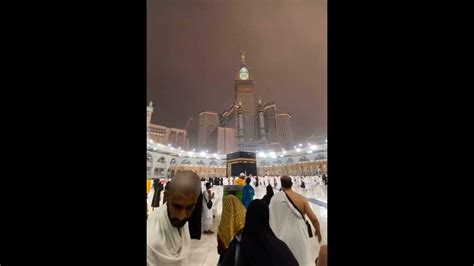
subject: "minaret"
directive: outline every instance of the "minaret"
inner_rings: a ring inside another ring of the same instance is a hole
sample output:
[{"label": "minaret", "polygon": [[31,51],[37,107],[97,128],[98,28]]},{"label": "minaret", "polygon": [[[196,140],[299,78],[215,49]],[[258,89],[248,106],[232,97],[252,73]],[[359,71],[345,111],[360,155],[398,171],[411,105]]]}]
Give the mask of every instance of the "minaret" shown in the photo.
[{"label": "minaret", "polygon": [[264,119],[264,107],[262,103],[261,99],[258,100],[257,115],[257,125],[259,132],[258,131],[259,137],[259,139],[263,141],[266,141],[266,137]]},{"label": "minaret", "polygon": [[151,122],[152,115],[154,110],[152,101],[150,101],[148,106],[147,107],[147,137],[149,137],[149,130]]},{"label": "minaret", "polygon": [[243,141],[244,139],[244,111],[242,107],[242,103],[240,101],[237,108],[237,121],[238,131],[237,138],[239,142]]}]

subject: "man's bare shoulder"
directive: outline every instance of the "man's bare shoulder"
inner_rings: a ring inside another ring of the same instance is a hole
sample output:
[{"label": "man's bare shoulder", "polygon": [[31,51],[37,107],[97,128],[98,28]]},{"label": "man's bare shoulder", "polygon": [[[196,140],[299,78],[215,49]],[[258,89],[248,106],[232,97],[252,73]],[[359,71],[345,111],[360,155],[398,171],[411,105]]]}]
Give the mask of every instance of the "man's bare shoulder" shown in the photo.
[{"label": "man's bare shoulder", "polygon": [[302,207],[306,202],[308,202],[307,198],[300,194],[294,191],[290,191],[292,192],[291,195],[292,200],[297,204],[301,206],[298,207]]},{"label": "man's bare shoulder", "polygon": [[296,199],[300,201],[302,201],[307,202],[308,200],[306,197],[294,191],[293,192],[294,194]]}]

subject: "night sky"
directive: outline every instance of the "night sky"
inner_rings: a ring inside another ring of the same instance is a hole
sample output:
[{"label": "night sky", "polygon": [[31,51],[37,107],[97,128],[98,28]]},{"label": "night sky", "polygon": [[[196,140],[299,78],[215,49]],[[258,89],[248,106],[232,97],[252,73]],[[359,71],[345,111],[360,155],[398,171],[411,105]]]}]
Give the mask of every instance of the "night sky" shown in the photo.
[{"label": "night sky", "polygon": [[[246,51],[246,61],[253,74],[256,98],[261,97],[263,102],[275,101],[279,113],[287,112],[292,115],[292,122],[295,139],[316,134],[326,136],[327,120],[327,0],[253,0],[227,0],[223,1],[211,0],[148,0],[147,15],[147,88],[148,100],[155,103],[155,112],[151,122],[170,127],[183,128],[190,116],[204,109],[208,109],[221,112],[234,101],[234,80],[240,64],[240,51]],[[197,127],[197,116],[190,125],[192,130]]]}]

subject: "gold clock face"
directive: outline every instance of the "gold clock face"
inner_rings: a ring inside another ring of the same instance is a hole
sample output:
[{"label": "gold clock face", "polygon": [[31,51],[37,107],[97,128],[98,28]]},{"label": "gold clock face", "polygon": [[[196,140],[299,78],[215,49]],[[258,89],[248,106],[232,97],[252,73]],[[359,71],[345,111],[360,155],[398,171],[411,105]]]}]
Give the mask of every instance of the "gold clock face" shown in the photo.
[{"label": "gold clock face", "polygon": [[240,73],[240,79],[243,80],[247,80],[249,77],[248,73],[242,72],[244,73]]}]

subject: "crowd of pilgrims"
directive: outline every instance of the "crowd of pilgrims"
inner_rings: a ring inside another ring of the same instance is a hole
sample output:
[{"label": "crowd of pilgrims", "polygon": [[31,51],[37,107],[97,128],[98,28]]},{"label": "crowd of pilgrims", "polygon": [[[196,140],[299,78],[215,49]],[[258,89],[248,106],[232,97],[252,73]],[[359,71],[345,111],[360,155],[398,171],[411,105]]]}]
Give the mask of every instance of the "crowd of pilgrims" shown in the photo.
[{"label": "crowd of pilgrims", "polygon": [[[301,188],[310,187],[317,185],[327,185],[327,175],[318,175],[306,176],[291,176],[293,184]],[[260,177],[256,176],[250,176],[251,180],[250,184],[254,187],[263,186],[265,187],[269,185],[275,189],[281,189],[281,184],[279,180],[279,176],[264,176]],[[201,181],[207,181],[214,185],[219,185],[223,186],[228,185],[235,185],[235,181],[241,179],[238,177],[234,177],[213,177],[205,178],[201,177]]]},{"label": "crowd of pilgrims", "polygon": [[[147,265],[181,265],[188,256],[191,248],[191,239],[201,239],[201,234],[215,234],[212,230],[216,197],[212,186],[242,185],[243,196],[240,200],[234,192],[223,198],[221,219],[217,234],[217,251],[219,255],[219,265],[326,265],[327,245],[320,246],[318,258],[312,257],[313,241],[321,242],[322,237],[319,222],[305,197],[291,189],[297,187],[301,190],[307,190],[317,186],[327,186],[327,175],[301,176],[247,176],[243,174],[237,177],[224,177],[200,178],[192,171],[181,171],[171,179],[154,180],[153,186],[154,190],[147,226]],[[266,193],[262,199],[255,199],[255,187],[265,187]],[[162,204],[160,205],[162,191],[164,192]]]}]

